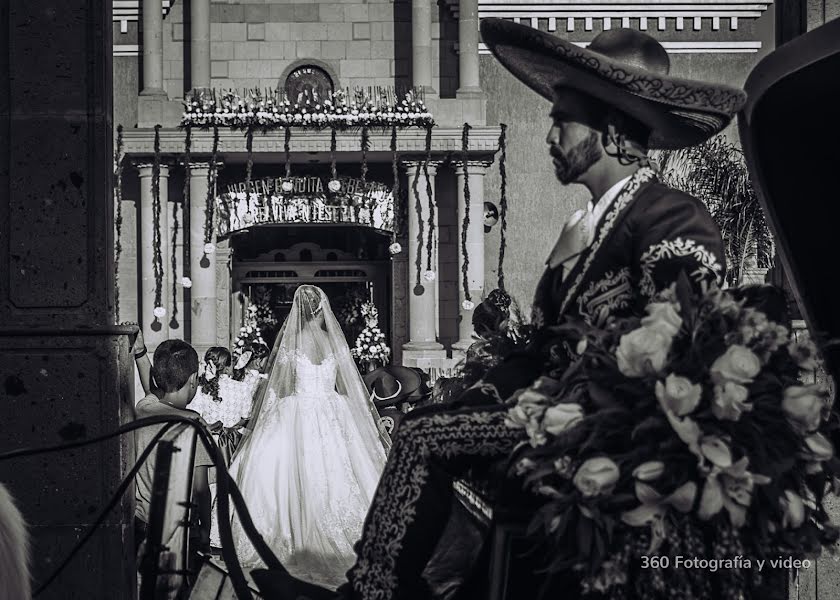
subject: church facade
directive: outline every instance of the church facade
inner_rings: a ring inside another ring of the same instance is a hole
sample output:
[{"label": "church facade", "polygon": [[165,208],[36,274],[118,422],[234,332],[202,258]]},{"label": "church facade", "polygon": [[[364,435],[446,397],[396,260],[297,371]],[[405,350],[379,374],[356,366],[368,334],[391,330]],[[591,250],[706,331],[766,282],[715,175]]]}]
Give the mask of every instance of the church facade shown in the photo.
[{"label": "church facade", "polygon": [[599,1],[589,3],[503,0],[422,0],[319,2],[172,0],[117,0],[113,6],[114,124],[123,126],[118,139],[118,269],[119,319],[141,321],[150,349],[171,336],[188,340],[201,352],[212,344],[230,347],[251,304],[276,331],[297,285],[308,282],[323,287],[344,322],[358,323],[361,302],[373,302],[397,363],[441,371],[451,368],[471,341],[471,310],[493,289],[503,284],[526,313],[544,261],[567,215],[587,201],[583,189],[563,188],[555,181],[545,146],[549,105],[512,78],[490,56],[479,39],[478,20],[489,16],[513,19],[584,45],[605,28],[634,27],[655,36],[668,49],[675,74],[740,85],[755,62],[776,45],[776,8],[768,1],[681,2]]}]

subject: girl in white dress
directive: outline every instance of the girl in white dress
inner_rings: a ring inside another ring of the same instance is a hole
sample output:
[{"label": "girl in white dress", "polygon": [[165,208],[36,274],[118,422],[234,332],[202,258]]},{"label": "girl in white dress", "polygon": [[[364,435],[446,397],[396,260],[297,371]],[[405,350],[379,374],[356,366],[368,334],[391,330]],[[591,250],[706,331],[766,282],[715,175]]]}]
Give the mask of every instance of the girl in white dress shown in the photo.
[{"label": "girl in white dress", "polygon": [[[241,491],[258,531],[291,574],[332,587],[340,585],[355,559],[353,545],[361,535],[363,522],[383,468],[390,443],[386,434],[378,429],[379,419],[324,292],[315,286],[304,285],[297,289],[291,310],[269,358],[270,373],[255,402],[251,431],[244,437],[229,470]],[[236,518],[232,522],[233,537],[240,562],[248,567],[261,566],[261,561]]]}]

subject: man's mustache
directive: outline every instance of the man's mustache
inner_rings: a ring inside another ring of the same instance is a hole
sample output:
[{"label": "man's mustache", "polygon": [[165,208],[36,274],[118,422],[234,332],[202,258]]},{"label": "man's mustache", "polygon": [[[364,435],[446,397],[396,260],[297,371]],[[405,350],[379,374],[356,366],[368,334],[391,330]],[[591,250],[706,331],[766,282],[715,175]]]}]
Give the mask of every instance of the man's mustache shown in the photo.
[{"label": "man's mustache", "polygon": [[567,159],[563,153],[558,149],[554,147],[550,147],[549,150],[550,155],[555,159],[559,161],[563,164],[567,164]]}]

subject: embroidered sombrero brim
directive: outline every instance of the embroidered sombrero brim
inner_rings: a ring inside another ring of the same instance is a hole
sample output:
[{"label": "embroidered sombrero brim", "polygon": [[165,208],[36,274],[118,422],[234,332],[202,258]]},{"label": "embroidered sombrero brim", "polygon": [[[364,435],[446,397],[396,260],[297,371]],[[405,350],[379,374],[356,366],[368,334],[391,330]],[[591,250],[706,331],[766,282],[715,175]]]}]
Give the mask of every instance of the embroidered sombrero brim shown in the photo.
[{"label": "embroidered sombrero brim", "polygon": [[776,49],[756,65],[744,84],[750,98],[738,118],[740,136],[753,186],[767,216],[778,252],[814,341],[820,345],[829,372],[837,379],[840,374],[840,345],[825,343],[840,338],[840,312],[837,308],[836,290],[826,268],[837,251],[835,244],[837,225],[840,220],[840,206],[837,202],[837,159],[836,142],[840,137],[840,121],[836,116],[840,85],[840,19],[835,19]]},{"label": "embroidered sombrero brim", "polygon": [[744,104],[746,96],[742,90],[728,86],[677,78],[639,68],[576,45],[553,34],[501,19],[488,18],[480,21],[483,41],[500,63],[520,80],[546,99],[551,100],[556,87],[569,87],[598,99],[626,113],[651,129],[649,144],[650,149],[675,149],[699,144],[724,129]]},{"label": "embroidered sombrero brim", "polygon": [[420,388],[422,379],[418,373],[412,369],[399,365],[391,365],[378,368],[364,375],[363,380],[369,391],[373,392],[375,382],[386,373],[395,379],[399,384],[399,392],[396,396],[385,399],[377,399],[376,403],[392,404],[402,401],[410,396]]}]

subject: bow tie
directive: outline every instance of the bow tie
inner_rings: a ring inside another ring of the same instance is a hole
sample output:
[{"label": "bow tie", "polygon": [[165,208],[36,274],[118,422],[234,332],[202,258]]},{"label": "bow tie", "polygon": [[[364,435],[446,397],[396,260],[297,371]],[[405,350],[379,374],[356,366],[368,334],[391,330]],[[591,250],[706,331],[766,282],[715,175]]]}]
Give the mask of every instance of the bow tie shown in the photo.
[{"label": "bow tie", "polygon": [[562,265],[565,272],[571,270],[576,263],[579,256],[590,244],[590,236],[593,230],[593,219],[594,219],[591,202],[586,209],[580,209],[575,212],[564,225],[557,242],[547,261],[548,266],[553,269]]}]

